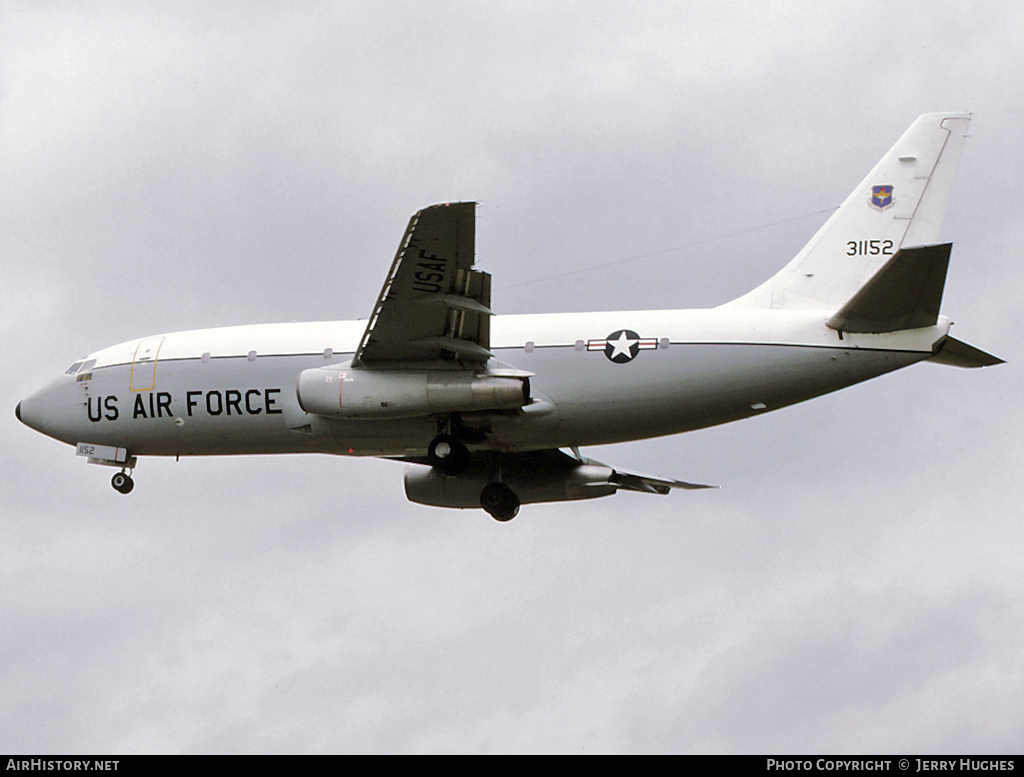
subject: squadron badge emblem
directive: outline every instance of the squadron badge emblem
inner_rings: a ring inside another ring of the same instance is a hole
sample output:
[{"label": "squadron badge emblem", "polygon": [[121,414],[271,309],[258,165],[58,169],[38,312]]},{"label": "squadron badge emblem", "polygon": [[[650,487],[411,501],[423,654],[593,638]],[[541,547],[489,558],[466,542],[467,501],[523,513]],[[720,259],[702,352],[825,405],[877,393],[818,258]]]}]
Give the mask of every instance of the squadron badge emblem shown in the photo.
[{"label": "squadron badge emblem", "polygon": [[879,210],[884,210],[893,204],[893,185],[877,185],[872,187],[872,194],[870,204]]}]

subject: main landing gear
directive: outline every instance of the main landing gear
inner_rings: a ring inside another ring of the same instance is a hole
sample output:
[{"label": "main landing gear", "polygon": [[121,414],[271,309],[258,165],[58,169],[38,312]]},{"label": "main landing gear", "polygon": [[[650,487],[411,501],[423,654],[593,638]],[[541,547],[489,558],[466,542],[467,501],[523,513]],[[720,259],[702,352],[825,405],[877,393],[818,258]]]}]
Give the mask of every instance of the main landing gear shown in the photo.
[{"label": "main landing gear", "polygon": [[[457,414],[438,423],[438,433],[428,446],[427,457],[430,466],[443,475],[451,477],[459,476],[466,472],[472,462],[472,454],[461,438],[474,442],[481,442],[486,437],[482,431],[463,425]],[[519,497],[510,487],[501,481],[500,461],[492,461],[494,470],[491,474],[492,482],[488,482],[480,492],[480,506],[495,519],[502,522],[509,521],[517,515],[521,504]]]},{"label": "main landing gear", "polygon": [[427,454],[430,465],[436,470],[445,475],[452,476],[463,473],[470,462],[470,453],[466,445],[454,436],[448,433],[440,433],[429,444]]},{"label": "main landing gear", "polygon": [[502,522],[510,521],[518,514],[520,506],[520,499],[510,487],[501,482],[491,482],[482,489],[480,496],[481,507],[496,520]]},{"label": "main landing gear", "polygon": [[129,494],[133,489],[135,484],[131,476],[123,470],[114,474],[111,480],[112,487],[121,494]]}]

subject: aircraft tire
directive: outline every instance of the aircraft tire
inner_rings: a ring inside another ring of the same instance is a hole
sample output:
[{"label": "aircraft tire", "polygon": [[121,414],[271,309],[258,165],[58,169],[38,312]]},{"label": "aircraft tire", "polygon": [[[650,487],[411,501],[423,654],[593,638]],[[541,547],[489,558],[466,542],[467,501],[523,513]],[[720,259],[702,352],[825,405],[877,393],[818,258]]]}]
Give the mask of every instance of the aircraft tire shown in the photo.
[{"label": "aircraft tire", "polygon": [[114,475],[111,480],[112,487],[120,493],[127,494],[133,490],[134,486],[134,481],[130,476],[123,472],[119,472]]},{"label": "aircraft tire", "polygon": [[452,476],[460,474],[465,470],[469,463],[470,453],[465,444],[450,434],[440,434],[433,439],[428,448],[428,461],[433,468],[445,475]]},{"label": "aircraft tire", "polygon": [[504,522],[512,520],[518,513],[520,506],[520,500],[513,490],[503,483],[493,482],[484,487],[480,496],[481,507],[497,521]]}]

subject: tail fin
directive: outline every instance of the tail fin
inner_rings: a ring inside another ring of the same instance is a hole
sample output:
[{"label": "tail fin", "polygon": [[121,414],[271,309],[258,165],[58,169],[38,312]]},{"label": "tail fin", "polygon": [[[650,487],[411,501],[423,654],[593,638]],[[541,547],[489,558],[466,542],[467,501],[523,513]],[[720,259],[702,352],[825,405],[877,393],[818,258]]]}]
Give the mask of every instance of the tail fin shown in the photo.
[{"label": "tail fin", "polygon": [[770,280],[727,305],[759,308],[836,309],[843,305],[902,248],[936,243],[971,117],[970,113],[933,113],[918,118],[796,257]]}]

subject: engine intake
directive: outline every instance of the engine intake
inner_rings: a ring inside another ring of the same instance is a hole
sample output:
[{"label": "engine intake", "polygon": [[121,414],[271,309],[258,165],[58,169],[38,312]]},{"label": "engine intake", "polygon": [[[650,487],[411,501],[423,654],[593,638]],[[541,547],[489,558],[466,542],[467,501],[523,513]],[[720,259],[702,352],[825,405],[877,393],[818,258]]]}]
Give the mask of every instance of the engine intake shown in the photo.
[{"label": "engine intake", "polygon": [[325,367],[305,370],[297,378],[297,400],[305,412],[323,416],[357,419],[401,418],[443,413],[519,409],[530,402],[529,377],[485,375],[453,371],[375,370]]}]

